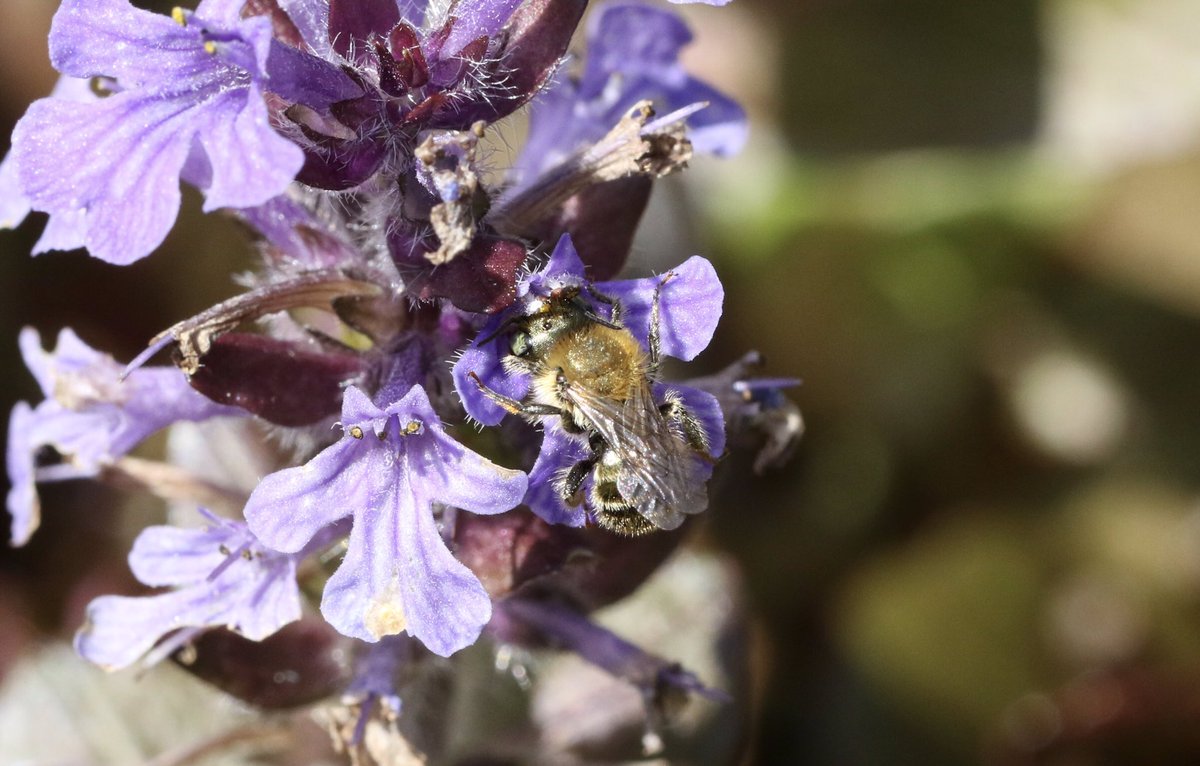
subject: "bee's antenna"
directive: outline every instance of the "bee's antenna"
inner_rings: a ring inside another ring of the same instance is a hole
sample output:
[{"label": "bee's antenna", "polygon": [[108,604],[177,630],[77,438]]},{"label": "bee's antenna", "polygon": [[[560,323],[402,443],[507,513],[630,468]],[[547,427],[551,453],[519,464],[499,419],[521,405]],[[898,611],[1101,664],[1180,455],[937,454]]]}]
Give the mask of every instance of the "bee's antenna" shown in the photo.
[{"label": "bee's antenna", "polygon": [[477,346],[482,346],[489,343],[523,318],[520,316],[510,316],[494,331],[481,340],[477,341]]}]

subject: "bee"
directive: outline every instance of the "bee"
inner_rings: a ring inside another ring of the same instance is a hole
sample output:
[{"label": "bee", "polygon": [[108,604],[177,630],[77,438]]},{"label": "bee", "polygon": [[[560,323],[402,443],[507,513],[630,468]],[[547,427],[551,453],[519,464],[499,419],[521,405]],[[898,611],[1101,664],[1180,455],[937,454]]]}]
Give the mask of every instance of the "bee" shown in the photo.
[{"label": "bee", "polygon": [[511,413],[533,418],[557,416],[565,432],[586,438],[589,455],[558,476],[556,488],[566,504],[579,505],[587,477],[593,478],[587,495],[596,523],[612,532],[632,536],[679,527],[687,515],[698,513],[708,507],[703,462],[713,463],[704,426],[673,391],[667,394],[660,405],[654,399],[651,386],[658,378],[660,350],[659,309],[661,288],[673,275],[669,272],[655,288],[646,350],[623,323],[621,303],[586,286],[589,297],[611,308],[606,320],[583,295],[584,287],[562,287],[533,303],[524,314],[509,320],[483,343],[509,331],[510,354],[502,361],[508,373],[527,373],[531,379],[530,393],[521,402],[489,389],[473,371],[469,376],[486,396]]}]

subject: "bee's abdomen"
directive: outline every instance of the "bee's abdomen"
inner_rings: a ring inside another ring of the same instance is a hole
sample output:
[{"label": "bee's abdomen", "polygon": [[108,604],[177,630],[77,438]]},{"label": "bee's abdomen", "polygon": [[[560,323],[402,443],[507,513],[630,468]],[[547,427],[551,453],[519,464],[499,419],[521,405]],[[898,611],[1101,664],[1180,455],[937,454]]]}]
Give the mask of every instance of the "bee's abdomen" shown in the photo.
[{"label": "bee's abdomen", "polygon": [[602,509],[596,513],[596,521],[602,527],[613,532],[631,537],[646,535],[656,530],[655,526],[635,510],[624,508],[622,509]]},{"label": "bee's abdomen", "polygon": [[601,463],[597,465],[593,478],[591,497],[596,521],[600,526],[610,531],[627,536],[640,536],[655,531],[656,527],[638,512],[637,508],[627,502],[620,493],[615,480],[615,475]]}]

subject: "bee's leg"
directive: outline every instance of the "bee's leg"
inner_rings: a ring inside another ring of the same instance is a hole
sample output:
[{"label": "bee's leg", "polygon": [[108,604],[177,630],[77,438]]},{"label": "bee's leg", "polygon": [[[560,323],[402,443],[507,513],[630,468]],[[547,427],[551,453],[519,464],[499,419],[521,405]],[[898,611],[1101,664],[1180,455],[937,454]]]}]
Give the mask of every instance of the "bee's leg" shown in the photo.
[{"label": "bee's leg", "polygon": [[709,452],[709,442],[708,437],[700,420],[692,411],[688,409],[677,392],[668,390],[663,403],[659,408],[662,415],[671,423],[678,425],[689,447],[699,456],[711,462],[714,460]]},{"label": "bee's leg", "polygon": [[649,322],[648,336],[650,375],[653,378],[657,377],[660,362],[661,348],[660,322],[661,318],[660,304],[661,300],[661,291],[666,283],[675,276],[675,272],[667,272],[655,287],[652,300]]},{"label": "bee's leg", "polygon": [[531,416],[555,415],[567,420],[566,413],[562,410],[553,406],[537,403],[527,403],[519,401],[488,388],[481,380],[476,373],[472,371],[467,374],[485,396],[511,414]]},{"label": "bee's leg", "polygon": [[594,287],[590,282],[586,287],[588,293],[593,299],[610,307],[610,317],[607,322],[610,326],[623,327],[623,318],[624,312],[623,305],[619,300],[597,290]]},{"label": "bee's leg", "polygon": [[603,455],[606,449],[606,443],[597,435],[593,434],[589,441],[590,455],[573,465],[565,476],[561,489],[562,498],[569,503],[576,498],[584,481],[594,468],[596,464]]}]

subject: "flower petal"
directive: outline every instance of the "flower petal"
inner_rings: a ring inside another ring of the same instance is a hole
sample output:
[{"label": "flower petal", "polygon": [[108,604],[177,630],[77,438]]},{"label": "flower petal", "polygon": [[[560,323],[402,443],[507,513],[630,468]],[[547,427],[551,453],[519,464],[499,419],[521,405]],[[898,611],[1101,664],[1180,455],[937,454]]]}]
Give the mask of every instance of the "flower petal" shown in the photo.
[{"label": "flower petal", "polygon": [[406,630],[419,639],[432,651],[445,657],[475,641],[490,616],[490,600],[475,576],[450,554],[435,526],[428,507],[429,500],[412,482],[413,468],[403,459],[389,482],[374,493],[371,506],[365,511],[372,523],[363,523],[361,515],[352,530],[345,558],[327,584],[320,609],[331,624],[346,635],[371,642]]},{"label": "flower petal", "polygon": [[157,587],[183,585],[204,580],[226,561],[231,552],[250,539],[243,528],[237,540],[227,529],[220,526],[193,528],[154,526],[144,529],[138,536],[129,555],[129,565],[136,578],[144,584]]},{"label": "flower petal", "polygon": [[480,338],[486,338],[500,326],[503,317],[493,317],[482,329],[475,340],[463,352],[453,366],[452,373],[456,391],[468,414],[485,426],[498,425],[507,413],[504,409],[484,395],[469,375],[474,373],[486,387],[511,398],[521,401],[527,393],[530,383],[528,376],[508,374],[501,365],[501,353],[496,340],[478,346]]},{"label": "flower petal", "polygon": [[74,644],[76,652],[86,659],[108,670],[116,670],[129,666],[150,650],[162,636],[184,625],[182,619],[192,611],[195,594],[186,589],[149,597],[103,596],[92,601],[88,606],[85,623],[76,634]]},{"label": "flower petal", "polygon": [[35,456],[36,449],[31,443],[34,424],[32,408],[26,402],[18,402],[11,411],[8,427],[6,466],[10,487],[6,500],[6,507],[12,518],[10,529],[12,546],[20,546],[26,543],[40,523],[40,506],[34,482]]},{"label": "flower petal", "polygon": [[398,552],[404,586],[404,605],[409,632],[436,654],[447,656],[475,642],[491,614],[491,601],[477,577],[451,554],[444,543],[428,510],[422,508],[413,521],[414,525],[399,540]]},{"label": "flower petal", "polygon": [[571,506],[565,503],[555,483],[560,474],[588,456],[588,451],[578,438],[570,437],[556,427],[546,427],[538,457],[529,475],[529,487],[523,502],[535,513],[549,524],[562,524],[574,527],[582,527],[587,519],[584,505]]},{"label": "flower petal", "polygon": [[[155,596],[133,598],[106,595],[90,603],[85,626],[76,634],[76,649],[83,657],[114,670],[132,663],[148,651],[162,636],[181,628],[227,627],[253,640],[261,640],[301,616],[299,590],[295,580],[295,558],[260,549],[240,522],[219,521],[207,530],[186,530],[192,534],[168,533],[162,528],[147,530],[138,541],[143,545],[131,555],[131,563],[157,580],[176,583],[194,581],[184,588]],[[237,546],[226,554],[219,550],[218,538]],[[213,559],[214,542],[217,546],[218,569],[205,568]],[[172,562],[180,567],[172,572]]]},{"label": "flower petal", "polygon": [[205,213],[223,207],[244,208],[265,203],[280,193],[294,178],[304,163],[304,153],[300,148],[279,134],[270,126],[266,107],[256,87],[220,95],[221,105],[217,106],[215,98],[206,105],[206,120],[197,131],[197,138],[206,153],[212,169],[212,183],[205,191]]},{"label": "flower petal", "polygon": [[[492,514],[505,512],[520,504],[527,488],[527,478],[523,471],[504,468],[467,449],[435,428],[432,437],[437,443],[436,449],[428,453],[432,459],[426,462],[423,473],[425,480],[431,481],[435,498],[438,502],[478,514]],[[440,480],[435,486],[431,480],[436,476]]]},{"label": "flower petal", "polygon": [[660,294],[660,336],[662,353],[686,361],[691,360],[708,345],[720,319],[724,295],[722,286],[711,263],[700,256],[694,256],[665,275],[653,278],[596,283],[595,287],[600,292],[621,301],[625,314],[622,321],[636,337],[645,342],[648,337],[653,296],[656,287],[667,277]]},{"label": "flower petal", "polygon": [[28,215],[31,209],[30,205],[21,188],[13,155],[9,152],[0,163],[0,229],[11,229],[19,225]]},{"label": "flower petal", "polygon": [[[246,521],[253,533],[267,546],[283,552],[298,552],[323,528],[350,514],[358,503],[367,502],[370,496],[372,475],[380,467],[370,451],[360,447],[352,437],[345,436],[302,466],[277,471],[264,478],[250,496],[244,510]],[[373,435],[367,434],[363,439],[374,439]]]},{"label": "flower petal", "polygon": [[125,90],[177,78],[187,78],[191,73],[191,61],[175,54],[181,49],[196,48],[198,54],[204,55],[195,41],[199,39],[200,30],[185,28],[166,16],[135,8],[125,0],[64,0],[53,19],[49,40],[51,61],[59,72],[79,78],[109,76],[118,79]]},{"label": "flower petal", "polygon": [[[134,92],[122,92],[90,105],[47,99],[35,102],[14,129],[13,140],[21,182],[34,208],[56,215],[82,215],[87,234],[84,242],[93,256],[115,264],[127,264],[158,248],[173,224],[180,205],[179,175],[189,150],[192,117],[178,105]],[[61,156],[65,153],[76,158],[68,172],[64,172]]]}]

